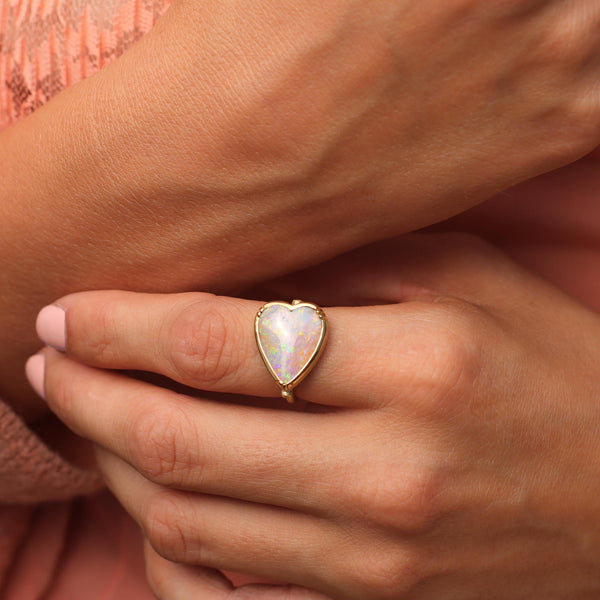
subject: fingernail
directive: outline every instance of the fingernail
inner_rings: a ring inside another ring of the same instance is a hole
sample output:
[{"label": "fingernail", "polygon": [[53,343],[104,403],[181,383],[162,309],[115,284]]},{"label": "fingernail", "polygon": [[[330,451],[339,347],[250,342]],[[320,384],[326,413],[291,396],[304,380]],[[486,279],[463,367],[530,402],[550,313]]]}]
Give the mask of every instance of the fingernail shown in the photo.
[{"label": "fingernail", "polygon": [[64,351],[66,346],[65,315],[65,310],[59,306],[53,304],[45,307],[39,312],[36,322],[36,331],[41,340],[46,344],[60,351]]},{"label": "fingernail", "polygon": [[44,382],[45,360],[44,355],[39,353],[32,356],[27,360],[25,368],[26,375],[29,382],[32,387],[41,398],[45,398]]}]

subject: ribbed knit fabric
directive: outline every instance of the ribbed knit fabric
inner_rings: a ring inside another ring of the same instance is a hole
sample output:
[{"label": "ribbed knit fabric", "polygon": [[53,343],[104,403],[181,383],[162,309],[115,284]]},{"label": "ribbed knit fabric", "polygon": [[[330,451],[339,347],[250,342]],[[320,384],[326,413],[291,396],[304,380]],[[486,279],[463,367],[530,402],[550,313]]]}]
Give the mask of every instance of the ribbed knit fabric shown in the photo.
[{"label": "ribbed knit fabric", "polygon": [[87,494],[102,488],[99,476],[95,473],[81,469],[67,462],[44,444],[6,404],[0,403],[0,503],[36,504],[42,501],[53,501],[69,499],[76,494]]},{"label": "ribbed knit fabric", "polygon": [[71,464],[51,449],[5,404],[0,401],[0,598],[6,600],[149,600],[153,597],[145,578],[139,528],[107,492],[94,493],[103,488],[99,475]]}]

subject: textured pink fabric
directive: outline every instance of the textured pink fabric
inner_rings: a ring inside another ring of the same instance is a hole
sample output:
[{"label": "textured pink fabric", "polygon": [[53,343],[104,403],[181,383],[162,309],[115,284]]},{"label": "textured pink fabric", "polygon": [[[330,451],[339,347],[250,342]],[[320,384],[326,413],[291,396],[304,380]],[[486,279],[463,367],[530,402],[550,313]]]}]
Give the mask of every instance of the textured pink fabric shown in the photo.
[{"label": "textured pink fabric", "polygon": [[63,89],[91,75],[115,59],[152,27],[161,14],[166,10],[171,0],[0,0],[0,129],[24,117],[43,104]]},{"label": "textured pink fabric", "polygon": [[82,469],[69,463],[51,449],[23,423],[21,419],[5,404],[0,402],[0,583],[1,597],[6,600],[22,600],[43,598],[45,593],[52,584],[65,541],[69,518],[70,505],[69,500],[78,494],[89,494],[101,488],[101,480],[96,473]]},{"label": "textured pink fabric", "polygon": [[87,494],[100,488],[100,480],[96,474],[83,470],[68,463],[50,449],[37,437],[33,434],[15,413],[6,404],[0,404],[0,503],[20,503],[29,504],[47,501],[70,499],[75,493]]},{"label": "textured pink fabric", "polygon": [[[34,507],[4,507],[0,513],[0,523],[2,556],[7,556],[4,546],[9,553],[9,569],[4,568],[4,576],[0,589],[0,597],[4,600],[133,600],[150,600],[155,598],[146,582],[143,560],[141,535],[137,526],[106,491],[94,496],[79,498],[70,502],[47,503]],[[13,524],[11,532],[4,528],[4,522]]]},{"label": "textured pink fabric", "polygon": [[141,549],[141,535],[138,527],[107,492],[89,495],[103,486],[96,473],[78,468],[56,454],[4,404],[0,402],[0,597],[4,600],[122,600],[149,600],[154,597],[146,582]]}]

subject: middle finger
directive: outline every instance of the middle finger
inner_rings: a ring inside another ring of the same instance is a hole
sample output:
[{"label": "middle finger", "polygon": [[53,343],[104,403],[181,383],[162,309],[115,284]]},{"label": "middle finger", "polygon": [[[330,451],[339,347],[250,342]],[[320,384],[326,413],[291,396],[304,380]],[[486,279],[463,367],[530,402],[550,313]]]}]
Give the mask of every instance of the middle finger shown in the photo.
[{"label": "middle finger", "polygon": [[[351,476],[347,471],[348,456],[338,433],[360,416],[352,411],[326,414],[305,413],[248,407],[189,397],[116,373],[97,369],[76,362],[48,347],[31,361],[45,360],[44,390],[47,403],[60,419],[76,433],[108,449],[130,463],[143,475],[154,482],[179,489],[227,496],[322,514],[333,514],[338,499],[332,497],[331,490],[336,480]],[[367,414],[360,417],[364,424]]]}]

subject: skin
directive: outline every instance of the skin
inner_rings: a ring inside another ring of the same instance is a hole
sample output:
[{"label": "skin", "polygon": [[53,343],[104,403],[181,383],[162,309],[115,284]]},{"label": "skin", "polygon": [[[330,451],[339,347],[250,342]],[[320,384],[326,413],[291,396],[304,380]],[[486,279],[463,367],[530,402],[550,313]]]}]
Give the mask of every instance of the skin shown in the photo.
[{"label": "skin", "polygon": [[316,263],[362,245],[437,222],[480,202],[495,192],[583,156],[600,142],[600,101],[598,72],[600,1],[525,0],[382,1],[375,12],[368,3],[349,0],[323,2],[204,2],[176,0],[154,29],[103,71],[68,89],[21,122],[0,134],[0,231],[0,339],[12,341],[0,347],[0,392],[29,422],[41,417],[45,408],[35,401],[21,373],[22,362],[38,345],[31,325],[36,312],[52,299],[77,290],[107,288],[173,292],[198,289],[230,293],[263,280]]},{"label": "skin", "polygon": [[[595,598],[600,592],[599,482],[600,410],[597,400],[599,319],[597,314],[512,262],[502,253],[479,240],[461,235],[408,236],[352,253],[299,278],[276,282],[269,292],[298,292],[326,306],[344,304],[346,308],[326,308],[332,334],[322,360],[297,391],[307,404],[294,411],[280,401],[268,407],[252,398],[273,396],[277,390],[257,355],[251,324],[260,302],[202,294],[144,295],[121,292],[89,292],[62,297],[57,303],[66,309],[66,354],[45,348],[45,394],[49,407],[75,432],[97,444],[97,460],[109,486],[146,533],[148,576],[160,599],[194,599],[203,593],[216,599],[376,600],[462,598],[577,600]],[[242,571],[291,585],[232,587],[215,569]],[[157,373],[189,387],[175,391],[104,369],[134,369]]]},{"label": "skin", "polygon": [[597,200],[600,190],[600,165],[596,157],[589,156],[571,165],[528,181],[439,226],[438,229],[468,231],[484,237],[509,253],[516,261],[546,278],[557,286],[596,310],[600,310],[600,280],[597,275],[600,258],[600,205]]}]

